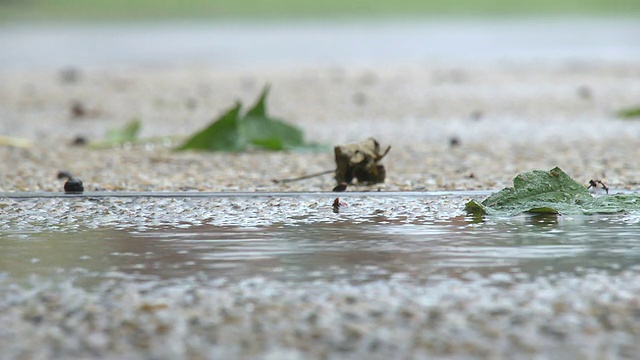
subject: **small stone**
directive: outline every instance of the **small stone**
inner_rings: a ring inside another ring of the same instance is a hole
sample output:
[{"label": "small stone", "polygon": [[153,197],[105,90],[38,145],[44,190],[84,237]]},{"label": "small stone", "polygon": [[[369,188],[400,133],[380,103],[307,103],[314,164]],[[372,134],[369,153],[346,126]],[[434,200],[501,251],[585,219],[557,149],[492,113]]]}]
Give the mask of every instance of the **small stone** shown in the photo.
[{"label": "small stone", "polygon": [[70,177],[64,185],[64,190],[66,194],[74,194],[83,193],[84,189],[83,184],[81,180],[75,177]]},{"label": "small stone", "polygon": [[587,86],[584,85],[579,87],[578,88],[576,92],[577,92],[578,97],[584,100],[588,100],[592,99],[592,90]]},{"label": "small stone", "polygon": [[71,145],[76,146],[83,146],[87,144],[87,138],[81,135],[78,135],[72,140]]},{"label": "small stone", "polygon": [[85,117],[88,113],[88,112],[82,102],[76,101],[75,101],[71,104],[70,111],[71,117],[76,119]]},{"label": "small stone", "polygon": [[69,179],[73,177],[71,173],[70,172],[66,170],[61,170],[63,171],[59,171],[57,175],[57,179]]},{"label": "small stone", "polygon": [[194,110],[196,109],[198,105],[198,101],[194,98],[193,97],[189,97],[186,101],[186,108],[189,110]]},{"label": "small stone", "polygon": [[335,192],[342,192],[346,191],[347,187],[348,186],[346,182],[341,182],[335,187],[334,187],[332,191]]},{"label": "small stone", "polygon": [[338,213],[339,212],[341,207],[346,207],[349,205],[346,203],[339,200],[341,199],[337,198],[336,197],[332,205],[333,211],[334,213]]},{"label": "small stone", "polygon": [[470,114],[469,118],[475,121],[481,121],[484,115],[482,111],[476,110],[478,111],[474,111]]},{"label": "small stone", "polygon": [[459,146],[461,142],[459,138],[456,136],[454,136],[449,139],[450,147],[455,147]]},{"label": "small stone", "polygon": [[68,67],[60,70],[59,74],[59,78],[62,83],[68,84],[72,84],[76,83],[80,80],[82,75],[80,70],[74,67]]},{"label": "small stone", "polygon": [[353,94],[352,99],[352,100],[355,105],[362,106],[366,104],[367,98],[365,94],[361,92],[357,92]]}]

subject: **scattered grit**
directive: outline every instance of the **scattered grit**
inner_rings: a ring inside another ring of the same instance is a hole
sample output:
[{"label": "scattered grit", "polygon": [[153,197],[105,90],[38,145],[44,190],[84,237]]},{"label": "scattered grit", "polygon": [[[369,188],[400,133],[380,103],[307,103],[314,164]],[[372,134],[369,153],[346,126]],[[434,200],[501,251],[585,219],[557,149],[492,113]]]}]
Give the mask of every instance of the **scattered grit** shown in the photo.
[{"label": "scattered grit", "polygon": [[304,359],[311,358],[344,359],[435,358],[544,359],[603,359],[634,358],[640,350],[638,339],[640,332],[640,284],[637,270],[613,276],[599,273],[588,274],[581,278],[567,277],[529,279],[522,281],[507,273],[497,273],[487,278],[453,279],[428,286],[411,285],[392,280],[365,284],[325,283],[290,284],[255,278],[229,283],[223,280],[202,283],[195,279],[183,279],[172,285],[107,282],[90,292],[67,283],[52,286],[41,283],[26,289],[5,283],[0,305],[0,345],[3,359],[95,358],[162,359]]},{"label": "scattered grit", "polygon": [[[393,148],[384,160],[388,181],[380,187],[385,190],[447,190],[494,189],[504,187],[520,172],[558,167],[585,184],[591,179],[601,179],[613,188],[639,188],[640,172],[637,167],[639,122],[616,119],[615,111],[637,105],[640,98],[640,65],[634,64],[581,62],[553,64],[531,62],[522,64],[499,63],[485,66],[455,65],[446,66],[402,65],[375,68],[345,67],[237,70],[196,67],[157,69],[62,69],[57,72],[14,72],[0,74],[0,134],[29,140],[29,148],[0,147],[0,191],[61,191],[62,185],[55,175],[63,169],[84,180],[86,190],[133,191],[191,190],[212,191],[330,191],[335,185],[331,175],[294,183],[274,184],[273,179],[294,177],[335,168],[331,146],[360,141],[370,136]],[[307,140],[327,144],[328,150],[317,153],[276,153],[259,151],[235,154],[176,152],[170,150],[192,133],[200,129],[239,100],[250,105],[267,82],[272,88],[268,104],[270,113],[304,129]],[[121,127],[133,118],[142,120],[142,137],[165,137],[154,144],[97,150],[71,144],[79,137],[91,142],[103,140],[107,129]]]},{"label": "scattered grit", "polygon": [[[212,191],[328,191],[335,185],[330,175],[296,183],[274,184],[271,179],[293,177],[334,168],[332,153],[285,153],[253,152],[237,154],[178,153],[170,150],[181,141],[172,136],[195,132],[239,99],[251,103],[265,83],[271,83],[270,112],[303,128],[309,140],[333,145],[356,141],[372,136],[393,148],[384,162],[389,176],[386,184],[358,189],[407,190],[494,189],[508,186],[516,173],[559,166],[577,180],[601,179],[613,189],[640,187],[637,140],[640,123],[615,119],[616,110],[638,105],[640,68],[637,64],[570,63],[532,64],[495,64],[487,67],[410,65],[376,68],[314,68],[234,70],[199,67],[160,69],[76,69],[59,72],[17,72],[0,74],[0,134],[29,140],[28,148],[0,146],[0,191],[61,191],[63,183],[55,178],[59,170],[67,170],[84,180],[86,190],[133,191],[191,190]],[[585,275],[521,278],[504,272],[486,276],[470,273],[460,278],[424,284],[393,280],[363,284],[334,283],[286,283],[254,277],[241,281],[189,278],[173,282],[106,281],[90,291],[69,281],[55,284],[38,278],[20,286],[7,277],[0,277],[0,359],[103,358],[111,359],[240,358],[258,359],[347,358],[530,358],[597,359],[633,358],[640,350],[640,285],[637,268],[614,274],[591,272]],[[153,144],[98,150],[72,145],[74,139],[101,140],[108,128],[121,126],[134,117],[143,120],[142,137],[172,137]]]}]

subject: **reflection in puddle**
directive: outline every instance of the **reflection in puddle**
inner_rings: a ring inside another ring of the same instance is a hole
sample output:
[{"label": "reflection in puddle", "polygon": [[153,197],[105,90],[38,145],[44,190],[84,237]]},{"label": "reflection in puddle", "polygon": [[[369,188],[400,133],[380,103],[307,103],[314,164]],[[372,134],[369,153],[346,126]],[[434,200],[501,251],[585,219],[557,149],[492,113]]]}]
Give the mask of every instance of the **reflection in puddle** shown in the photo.
[{"label": "reflection in puddle", "polygon": [[0,271],[20,281],[33,274],[48,277],[75,275],[84,282],[124,276],[133,279],[178,279],[191,276],[222,277],[235,280],[257,276],[286,281],[341,280],[360,282],[399,277],[418,282],[477,274],[510,273],[522,276],[564,272],[584,272],[590,269],[623,270],[640,262],[640,247],[637,240],[640,233],[640,225],[623,223],[619,217],[542,217],[523,216],[511,219],[475,223],[465,217],[406,224],[382,217],[373,222],[356,222],[339,218],[333,223],[305,223],[275,224],[259,227],[243,227],[203,225],[190,227],[160,227],[146,231],[100,229],[72,232],[2,233],[0,245],[3,255]]}]

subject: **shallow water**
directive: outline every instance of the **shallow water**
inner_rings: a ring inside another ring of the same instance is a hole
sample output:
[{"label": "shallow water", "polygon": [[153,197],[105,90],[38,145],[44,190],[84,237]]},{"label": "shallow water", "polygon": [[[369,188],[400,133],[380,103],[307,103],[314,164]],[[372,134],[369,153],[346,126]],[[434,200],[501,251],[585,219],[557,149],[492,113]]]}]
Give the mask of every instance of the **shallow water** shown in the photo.
[{"label": "shallow water", "polygon": [[[303,197],[278,200],[277,207],[270,198],[241,198],[231,199],[238,212],[234,216],[227,209],[224,216],[211,208],[207,214],[197,209],[208,200],[194,200],[176,205],[174,199],[142,209],[139,201],[127,199],[125,203],[109,204],[110,200],[89,200],[94,207],[97,201],[102,208],[118,208],[125,213],[137,210],[143,220],[132,221],[130,214],[118,224],[117,214],[107,218],[88,209],[77,210],[86,199],[49,199],[48,205],[65,203],[79,214],[61,228],[56,225],[54,232],[41,227],[16,229],[6,225],[0,233],[0,250],[4,255],[0,265],[0,272],[21,282],[35,275],[47,278],[76,277],[80,283],[91,284],[113,278],[137,280],[178,280],[196,275],[205,279],[225,278],[234,281],[259,276],[269,279],[298,282],[321,281],[344,281],[357,283],[388,279],[399,279],[419,283],[467,276],[471,273],[481,275],[501,273],[527,277],[556,273],[584,273],[595,269],[618,272],[640,264],[640,224],[630,215],[604,216],[520,216],[516,218],[475,220],[465,216],[459,209],[465,201],[462,197],[427,198],[387,197],[352,198],[352,206],[335,215],[326,204],[329,200]],[[154,222],[140,214],[146,211],[154,214],[167,212],[167,203],[182,208],[189,205],[199,218],[197,222],[182,213],[173,224]],[[256,214],[271,212],[271,221],[256,221]],[[18,207],[43,200],[13,202]],[[46,215],[38,220],[47,223]],[[247,210],[246,204],[251,204],[252,211]],[[105,222],[96,221],[96,215]]]},{"label": "shallow water", "polygon": [[331,206],[336,194],[224,196],[206,198],[100,197],[0,198],[0,321],[0,345],[6,358],[252,358],[322,359],[459,358],[604,358],[633,358],[640,350],[637,339],[640,332],[639,221],[638,215],[550,217],[523,216],[480,221],[464,216],[463,205],[473,194],[408,195],[342,194],[341,199],[350,205],[334,213]]}]

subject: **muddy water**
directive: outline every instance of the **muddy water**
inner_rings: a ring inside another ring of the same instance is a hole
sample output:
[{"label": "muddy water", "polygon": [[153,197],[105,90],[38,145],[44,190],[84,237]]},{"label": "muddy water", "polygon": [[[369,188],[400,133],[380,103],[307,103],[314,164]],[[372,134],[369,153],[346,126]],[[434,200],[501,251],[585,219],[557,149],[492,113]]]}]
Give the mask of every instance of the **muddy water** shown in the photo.
[{"label": "muddy water", "polygon": [[[73,275],[87,285],[106,279],[123,277],[135,280],[177,280],[195,275],[208,279],[223,277],[234,281],[260,276],[273,280],[307,282],[315,280],[361,282],[398,278],[419,283],[446,278],[454,278],[473,272],[482,275],[505,272],[522,276],[535,276],[553,273],[580,273],[594,269],[618,272],[640,263],[640,225],[632,215],[599,217],[589,216],[523,216],[507,219],[486,219],[482,221],[465,217],[459,208],[465,202],[463,197],[444,197],[451,205],[439,213],[433,210],[442,199],[427,200],[414,197],[388,197],[353,199],[352,206],[337,214],[329,210],[328,200],[309,198],[290,198],[274,206],[273,199],[232,199],[242,214],[243,204],[254,203],[253,211],[245,211],[249,219],[257,213],[274,211],[273,221],[245,221],[233,215],[228,221],[203,220],[213,215],[200,213],[202,218],[192,222],[182,214],[178,223],[141,226],[143,219],[129,223],[131,216],[119,223],[110,218],[105,225],[91,215],[91,209],[77,210],[84,199],[50,199],[48,204],[69,203],[81,216],[54,231],[43,228],[13,230],[8,225],[0,234],[3,259],[0,263],[0,271],[20,282],[34,275],[55,278]],[[120,210],[140,208],[138,201],[122,200],[130,202],[116,205]],[[102,207],[116,207],[115,200],[102,199]],[[181,208],[194,202],[206,205],[207,199],[176,205]],[[167,203],[159,203],[157,213],[163,213]],[[142,212],[156,213],[152,204]],[[29,202],[20,201],[13,204],[21,207]],[[408,216],[407,208],[413,208],[413,217]]]}]

